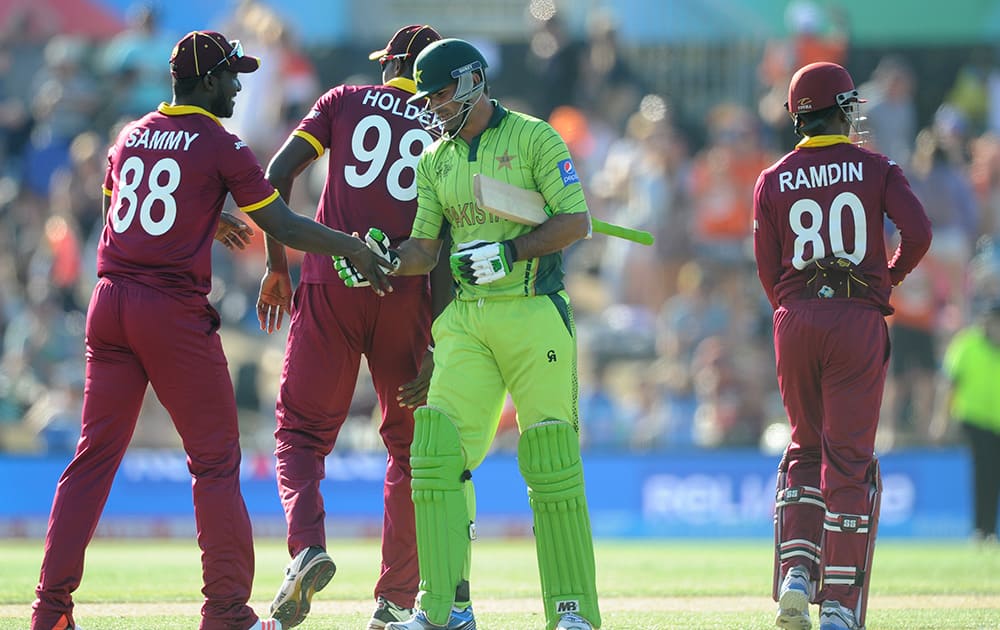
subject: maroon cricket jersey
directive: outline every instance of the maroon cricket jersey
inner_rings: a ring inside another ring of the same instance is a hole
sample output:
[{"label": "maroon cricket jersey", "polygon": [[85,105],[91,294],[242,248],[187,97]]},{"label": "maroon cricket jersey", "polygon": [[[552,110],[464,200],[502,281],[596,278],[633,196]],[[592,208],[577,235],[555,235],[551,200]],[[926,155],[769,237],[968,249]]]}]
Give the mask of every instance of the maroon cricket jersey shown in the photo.
[{"label": "maroon cricket jersey", "polygon": [[[760,281],[774,309],[790,300],[809,299],[807,284],[814,274],[813,260],[836,255],[852,261],[870,287],[862,297],[833,299],[865,300],[886,314],[893,313],[888,301],[891,287],[899,282],[915,267],[930,245],[931,227],[923,207],[912,191],[900,167],[886,157],[852,144],[847,137],[838,135],[808,138],[759,176],[754,192],[754,249]],[[884,220],[886,215],[900,232],[901,241],[890,261],[887,257]]]},{"label": "maroon cricket jersey", "polygon": [[226,196],[231,193],[236,204],[245,212],[252,212],[277,198],[278,193],[265,178],[260,163],[246,144],[225,129],[216,117],[204,109],[193,106],[175,106],[164,103],[157,110],[126,126],[109,151],[104,189],[111,196],[107,220],[98,247],[97,276],[125,276],[149,286],[180,294],[207,294],[211,287],[211,248]]},{"label": "maroon cricket jersey", "polygon": [[[421,153],[434,139],[423,127],[423,108],[405,102],[414,93],[412,80],[394,79],[387,86],[337,86],[321,96],[293,133],[311,143],[319,155],[330,150],[326,182],[315,219],[330,227],[348,233],[356,232],[363,237],[370,227],[378,227],[388,236],[394,246],[409,236],[416,209],[416,190],[415,169]],[[327,256],[306,253],[303,260],[301,278],[304,283],[342,283]]]}]

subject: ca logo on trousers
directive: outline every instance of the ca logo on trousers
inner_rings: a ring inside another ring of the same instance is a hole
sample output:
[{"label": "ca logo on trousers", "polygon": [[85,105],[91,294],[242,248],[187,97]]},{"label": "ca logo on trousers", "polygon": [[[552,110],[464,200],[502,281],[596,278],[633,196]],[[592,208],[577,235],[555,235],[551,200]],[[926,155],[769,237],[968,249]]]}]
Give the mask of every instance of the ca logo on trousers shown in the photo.
[{"label": "ca logo on trousers", "polygon": [[578,612],[580,608],[578,600],[567,600],[556,602],[556,610],[557,614],[561,614],[574,612]]}]

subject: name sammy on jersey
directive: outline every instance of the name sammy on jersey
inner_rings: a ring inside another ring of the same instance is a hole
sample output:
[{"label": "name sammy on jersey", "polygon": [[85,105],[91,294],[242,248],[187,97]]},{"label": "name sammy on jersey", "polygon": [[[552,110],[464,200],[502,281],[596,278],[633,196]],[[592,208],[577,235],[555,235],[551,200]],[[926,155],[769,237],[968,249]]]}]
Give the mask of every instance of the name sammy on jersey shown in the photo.
[{"label": "name sammy on jersey", "polygon": [[858,182],[863,181],[863,170],[861,162],[848,163],[848,162],[813,165],[807,169],[801,167],[792,171],[778,171],[780,191],[784,192],[789,190],[793,191],[803,188],[818,188],[832,185],[843,182]]},{"label": "name sammy on jersey", "polygon": [[368,90],[362,100],[363,104],[411,120],[418,119],[424,127],[430,124],[434,115],[421,106],[405,103],[402,98],[391,93],[382,91]]},{"label": "name sammy on jersey", "polygon": [[152,131],[138,126],[130,131],[125,141],[125,147],[138,147],[157,150],[178,150],[187,151],[192,143],[200,134],[181,130],[169,130],[165,131],[157,130]]}]

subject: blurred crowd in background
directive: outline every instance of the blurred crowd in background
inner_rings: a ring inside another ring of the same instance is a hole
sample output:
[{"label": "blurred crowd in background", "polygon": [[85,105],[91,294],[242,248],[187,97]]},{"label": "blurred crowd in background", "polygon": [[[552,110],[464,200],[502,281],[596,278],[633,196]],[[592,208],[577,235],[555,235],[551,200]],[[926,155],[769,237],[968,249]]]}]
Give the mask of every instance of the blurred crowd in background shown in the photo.
[{"label": "blurred crowd in background", "polygon": [[[803,1],[788,6],[788,37],[762,42],[744,62],[752,82],[752,98],[717,99],[698,108],[685,107],[686,93],[660,93],[656,77],[664,70],[620,41],[613,13],[594,13],[583,33],[569,32],[558,12],[525,16],[525,38],[520,46],[486,47],[492,94],[506,105],[549,120],[569,143],[594,216],[654,232],[657,243],[647,247],[599,235],[570,249],[564,261],[580,334],[581,413],[584,444],[591,451],[657,451],[681,448],[756,447],[780,451],[788,437],[774,373],[770,308],[759,285],[750,247],[753,185],[759,172],[793,147],[796,140],[782,105],[792,71],[814,60],[836,61],[851,69],[863,97],[867,146],[900,163],[934,223],[934,241],[928,257],[894,294],[893,350],[878,446],[882,450],[928,443],[937,368],[947,340],[1000,294],[1000,252],[992,245],[1000,233],[1000,59],[994,50],[972,49],[948,76],[921,74],[907,55],[889,51],[854,65],[849,24],[842,14]],[[106,151],[121,125],[170,100],[169,54],[180,34],[161,30],[158,5],[138,4],[124,17],[125,29],[108,38],[41,32],[30,13],[7,15],[0,38],[0,417],[0,452],[70,452],[78,435],[84,373],[84,321],[93,284]],[[357,42],[356,50],[335,52],[304,49],[280,14],[261,3],[244,0],[226,23],[202,25],[242,40],[246,50],[265,59],[259,73],[243,75],[234,118],[224,122],[266,163],[318,96],[334,84],[380,82],[377,65],[365,60],[383,41]],[[231,365],[246,448],[273,449],[273,411],[286,331],[269,336],[260,331],[253,306],[265,264],[260,232],[251,248],[234,253],[215,245],[212,300],[224,318],[222,334]],[[366,372],[362,370],[350,420],[339,439],[340,449],[382,449],[372,424],[378,406]],[[159,405],[148,405],[132,444],[144,447],[175,447],[177,438]],[[326,170],[317,163],[295,189],[291,206],[312,217]],[[513,408],[505,410],[496,449],[512,449],[516,442]],[[922,89],[932,84],[943,97],[930,108],[918,106]],[[897,235],[886,225],[887,248]]]}]

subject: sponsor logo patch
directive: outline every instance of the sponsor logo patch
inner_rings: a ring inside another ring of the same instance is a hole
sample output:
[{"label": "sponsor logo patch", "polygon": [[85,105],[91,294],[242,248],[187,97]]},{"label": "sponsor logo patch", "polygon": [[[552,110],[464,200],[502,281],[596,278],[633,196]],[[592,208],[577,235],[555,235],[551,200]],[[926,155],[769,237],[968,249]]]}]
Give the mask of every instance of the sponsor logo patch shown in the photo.
[{"label": "sponsor logo patch", "polygon": [[563,600],[556,602],[556,614],[562,614],[576,612],[580,610],[579,600]]},{"label": "sponsor logo patch", "polygon": [[571,159],[567,159],[559,162],[558,165],[564,186],[579,182],[580,180],[575,170],[575,168]]}]

